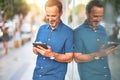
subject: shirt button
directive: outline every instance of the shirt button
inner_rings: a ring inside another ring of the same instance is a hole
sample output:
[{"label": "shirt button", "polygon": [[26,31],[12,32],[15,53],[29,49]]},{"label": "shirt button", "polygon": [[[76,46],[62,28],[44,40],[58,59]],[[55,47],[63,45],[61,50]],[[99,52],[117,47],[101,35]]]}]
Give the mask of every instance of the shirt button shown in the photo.
[{"label": "shirt button", "polygon": [[50,38],[47,40],[50,41]]},{"label": "shirt button", "polygon": [[100,41],[100,39],[97,39],[97,41]]},{"label": "shirt button", "polygon": [[107,67],[104,67],[105,70]]},{"label": "shirt button", "polygon": [[39,77],[42,77],[42,75],[39,75]]},{"label": "shirt button", "polygon": [[40,68],[43,69],[43,67]]},{"label": "shirt button", "polygon": [[104,77],[107,77],[107,75],[104,75]]},{"label": "shirt button", "polygon": [[100,58],[103,60],[104,60],[104,58]]},{"label": "shirt button", "polygon": [[42,59],[45,60],[45,58]]}]

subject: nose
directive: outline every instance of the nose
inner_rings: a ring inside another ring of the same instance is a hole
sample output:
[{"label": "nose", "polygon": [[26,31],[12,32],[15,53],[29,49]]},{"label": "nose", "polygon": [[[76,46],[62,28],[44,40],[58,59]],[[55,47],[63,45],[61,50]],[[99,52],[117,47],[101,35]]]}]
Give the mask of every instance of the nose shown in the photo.
[{"label": "nose", "polygon": [[101,21],[102,17],[97,17],[96,19],[97,21]]},{"label": "nose", "polygon": [[50,17],[47,17],[48,22],[49,21],[52,21],[52,17],[48,16]]}]

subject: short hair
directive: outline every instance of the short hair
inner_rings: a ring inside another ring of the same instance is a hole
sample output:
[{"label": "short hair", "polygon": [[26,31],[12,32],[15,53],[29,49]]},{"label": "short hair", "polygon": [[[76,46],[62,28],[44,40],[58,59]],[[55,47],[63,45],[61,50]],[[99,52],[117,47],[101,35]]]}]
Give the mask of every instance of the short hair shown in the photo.
[{"label": "short hair", "polygon": [[61,11],[62,13],[62,3],[58,0],[48,0],[45,5],[45,9],[46,7],[57,6],[58,8],[60,13]]},{"label": "short hair", "polygon": [[102,1],[100,0],[91,0],[86,6],[86,12],[89,13],[91,12],[91,10],[94,6],[102,8],[103,7],[104,9],[104,5]]}]

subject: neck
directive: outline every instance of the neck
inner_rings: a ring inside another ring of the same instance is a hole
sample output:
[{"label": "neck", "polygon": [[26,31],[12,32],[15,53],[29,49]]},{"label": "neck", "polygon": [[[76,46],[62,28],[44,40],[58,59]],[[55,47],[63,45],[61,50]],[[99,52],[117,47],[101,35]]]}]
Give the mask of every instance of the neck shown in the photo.
[{"label": "neck", "polygon": [[51,26],[52,31],[53,30],[57,28],[60,22],[60,20],[55,26]]},{"label": "neck", "polygon": [[92,26],[90,27],[94,30],[96,30],[96,27]]},{"label": "neck", "polygon": [[51,28],[52,30],[56,29],[56,26],[52,27],[51,25]]},{"label": "neck", "polygon": [[91,29],[96,30],[97,26],[92,26],[87,18],[88,25],[89,24]]}]

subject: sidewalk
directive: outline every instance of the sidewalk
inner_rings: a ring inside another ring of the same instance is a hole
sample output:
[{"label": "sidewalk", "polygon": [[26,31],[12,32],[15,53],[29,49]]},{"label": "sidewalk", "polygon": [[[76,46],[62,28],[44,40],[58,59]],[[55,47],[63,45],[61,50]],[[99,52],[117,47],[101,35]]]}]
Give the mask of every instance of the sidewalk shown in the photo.
[{"label": "sidewalk", "polygon": [[[2,56],[2,58],[0,58],[0,80],[32,80],[32,76],[35,65],[36,59],[36,55],[33,54],[32,49],[32,45],[31,43],[33,42],[29,42],[25,44],[20,48],[13,49],[9,49],[9,53],[5,56]],[[79,80],[79,76],[75,73],[78,73],[76,72],[77,70],[75,69],[76,65],[75,63],[73,67],[72,65],[76,62],[72,62],[68,65],[69,67],[68,66],[68,71],[66,77],[66,79],[64,80]],[[73,73],[75,74],[73,77]],[[11,44],[10,42],[9,45]]]},{"label": "sidewalk", "polygon": [[0,68],[0,80],[32,80],[32,76],[33,70],[35,65],[36,55],[35,56],[32,52],[32,46],[31,42],[29,42],[25,44],[20,48],[16,49],[10,49],[8,54],[4,56],[3,55],[1,59],[0,57],[0,65],[1,63]]},{"label": "sidewalk", "polygon": [[[27,43],[22,46],[22,47],[14,49],[10,48],[9,51],[9,53],[8,54],[4,56],[0,56],[0,80],[32,80],[32,76],[35,65],[36,59],[36,55],[33,54],[32,49],[32,42],[27,42]],[[113,79],[114,80],[119,80],[120,78],[120,46],[118,46],[118,50],[117,50],[116,54],[112,54],[109,56],[109,60],[111,71]],[[69,62],[68,69],[65,80],[80,80],[79,77],[77,70],[77,66],[75,62],[74,61],[70,63]]]}]

